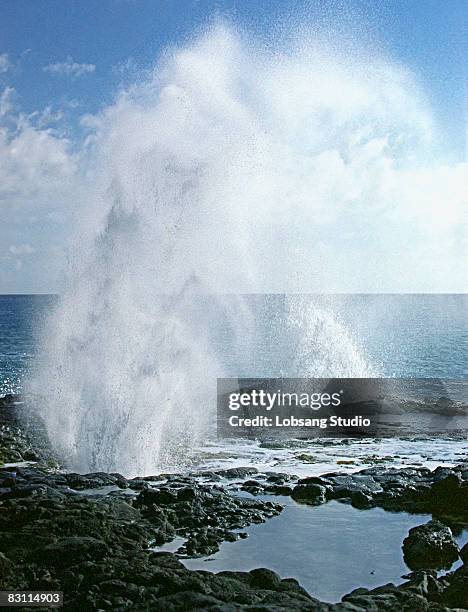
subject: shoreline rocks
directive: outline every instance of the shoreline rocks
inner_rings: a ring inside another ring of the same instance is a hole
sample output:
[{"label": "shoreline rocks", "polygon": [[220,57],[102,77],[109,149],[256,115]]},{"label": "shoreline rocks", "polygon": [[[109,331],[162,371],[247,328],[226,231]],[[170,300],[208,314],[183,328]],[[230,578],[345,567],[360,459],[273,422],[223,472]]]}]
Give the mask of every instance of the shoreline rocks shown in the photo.
[{"label": "shoreline rocks", "polygon": [[[255,484],[249,491],[253,494],[272,494],[290,495],[295,501],[317,505],[333,499],[344,503],[348,503],[359,509],[379,507],[389,511],[403,511],[411,513],[432,513],[435,517],[450,521],[458,521],[468,523],[468,465],[462,464],[452,468],[438,467],[433,471],[425,467],[398,468],[383,466],[375,466],[352,473],[331,472],[322,475],[299,479],[295,482],[288,481],[287,485],[271,484],[267,475],[257,474]],[[277,489],[281,485],[281,494]]]},{"label": "shoreline rocks", "polygon": [[[66,611],[99,610],[165,611],[212,610],[218,612],[249,611],[372,612],[443,612],[468,609],[468,545],[458,550],[449,528],[453,521],[467,521],[468,466],[400,469],[375,466],[350,475],[338,472],[301,479],[277,472],[261,473],[251,467],[186,474],[170,474],[128,479],[119,474],[102,472],[80,474],[52,469],[45,461],[32,466],[0,468],[0,590],[64,590]],[[295,501],[315,506],[333,499],[363,509],[378,506],[390,511],[431,512],[436,519],[411,530],[403,545],[404,551],[413,560],[408,564],[415,568],[401,585],[388,584],[374,589],[357,588],[334,604],[321,602],[308,593],[292,578],[282,578],[268,568],[257,568],[248,572],[225,572],[191,571],[184,566],[179,557],[213,554],[222,542],[246,536],[245,530],[249,525],[265,521],[281,512],[282,506],[262,495],[290,495]],[[8,448],[13,436],[23,459],[22,443],[34,449],[33,443],[10,420],[0,432],[0,448]],[[433,568],[460,556],[462,566],[439,577]],[[179,535],[185,539],[176,554],[153,549],[171,541]]]},{"label": "shoreline rocks", "polygon": [[457,544],[453,538],[451,529],[439,521],[432,520],[427,523],[410,529],[409,534],[405,539],[402,546],[405,561],[410,569],[444,569],[449,568],[459,557],[460,550]]},{"label": "shoreline rocks", "polygon": [[[14,482],[8,481],[10,492],[0,500],[0,589],[65,590],[65,610],[101,609],[120,610],[254,610],[306,610],[322,612],[354,612],[394,610],[446,612],[449,608],[468,609],[468,546],[460,551],[463,566],[439,578],[424,559],[432,554],[430,534],[455,551],[448,527],[436,521],[411,529],[409,540],[428,538],[429,552],[423,546],[419,551],[424,569],[412,572],[401,586],[387,585],[371,590],[359,588],[344,596],[342,603],[330,604],[318,601],[293,579],[282,579],[275,573],[265,568],[244,572],[196,572],[186,569],[174,553],[152,551],[152,547],[170,541],[178,534],[187,539],[179,555],[211,554],[221,543],[242,536],[237,531],[251,523],[267,519],[280,511],[279,505],[252,498],[238,498],[226,490],[197,482],[196,478],[183,475],[171,475],[155,486],[150,480],[147,489],[132,488],[132,482],[120,475],[103,473],[83,475],[55,473],[32,467],[19,467]],[[322,497],[323,486],[308,482],[295,486],[312,489]],[[11,472],[0,471],[0,478],[11,479]],[[71,488],[70,484],[80,485],[80,492]],[[340,488],[345,482],[340,478],[336,482]],[[257,481],[262,482],[264,475],[257,474]],[[359,481],[369,489],[369,481]]]}]

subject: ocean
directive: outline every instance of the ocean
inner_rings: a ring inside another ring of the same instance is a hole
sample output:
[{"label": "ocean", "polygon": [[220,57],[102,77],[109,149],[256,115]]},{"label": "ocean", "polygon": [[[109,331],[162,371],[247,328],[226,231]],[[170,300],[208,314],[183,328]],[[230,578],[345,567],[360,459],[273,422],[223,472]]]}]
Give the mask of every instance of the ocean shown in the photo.
[{"label": "ocean", "polygon": [[[377,376],[409,378],[413,377],[462,379],[468,377],[468,295],[371,294],[367,295],[308,295],[296,296],[301,311],[306,312],[311,304],[332,315],[353,341],[353,345],[373,368]],[[217,332],[217,341],[220,345],[226,371],[232,376],[289,376],[314,375],[309,363],[305,373],[295,357],[297,346],[282,335],[284,311],[284,295],[246,296],[254,316],[255,339],[247,335],[234,355],[230,352],[229,331],[222,327]],[[9,393],[21,393],[35,359],[40,357],[40,334],[45,316],[52,312],[58,297],[49,295],[0,295],[0,396]],[[312,355],[319,337],[316,333],[300,339],[303,344],[309,342]],[[252,350],[252,343],[255,348],[251,360],[239,360],[238,355]],[[320,354],[326,352],[328,347],[320,346]]]},{"label": "ocean", "polygon": [[52,309],[56,301],[56,296],[46,295],[0,295],[0,396],[7,394],[17,394],[21,392],[39,348],[38,337],[44,318]]}]

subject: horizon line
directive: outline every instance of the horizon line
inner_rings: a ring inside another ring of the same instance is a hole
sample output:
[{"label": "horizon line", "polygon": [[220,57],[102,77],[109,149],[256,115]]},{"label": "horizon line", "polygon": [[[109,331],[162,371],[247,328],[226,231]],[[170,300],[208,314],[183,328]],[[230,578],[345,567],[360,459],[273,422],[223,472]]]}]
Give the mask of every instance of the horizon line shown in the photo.
[{"label": "horizon line", "polygon": [[[372,292],[251,292],[229,293],[225,292],[217,293],[195,293],[195,295],[244,296],[260,296],[264,295],[273,296],[351,296],[369,296],[373,295],[378,296],[385,295],[398,296],[396,295],[415,296],[435,296],[440,295],[463,296],[468,296],[468,291],[460,292],[395,292],[389,291],[377,292]],[[60,296],[62,293],[54,292],[45,292],[31,293],[0,293],[0,297],[16,297],[41,296],[45,297]],[[169,295],[171,294],[161,293],[158,295]]]}]

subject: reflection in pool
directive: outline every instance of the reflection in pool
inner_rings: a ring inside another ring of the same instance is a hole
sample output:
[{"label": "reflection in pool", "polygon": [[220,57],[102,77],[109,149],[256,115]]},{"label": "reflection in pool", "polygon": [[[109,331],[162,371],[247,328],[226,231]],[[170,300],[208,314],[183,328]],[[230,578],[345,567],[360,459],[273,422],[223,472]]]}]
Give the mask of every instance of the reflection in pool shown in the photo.
[{"label": "reflection in pool", "polygon": [[[313,596],[332,603],[339,601],[343,595],[358,587],[374,588],[389,582],[402,583],[401,575],[410,572],[403,560],[401,545],[410,528],[428,521],[432,516],[425,514],[391,513],[378,508],[360,510],[335,501],[316,507],[297,504],[289,498],[274,498],[286,506],[282,513],[263,524],[250,526],[247,530],[250,537],[231,543],[223,543],[219,552],[207,558],[181,559],[188,569],[200,569],[212,571],[247,571],[259,567],[266,567],[275,571],[283,578],[294,577]],[[460,545],[468,541],[468,532],[464,531],[457,539]]]}]

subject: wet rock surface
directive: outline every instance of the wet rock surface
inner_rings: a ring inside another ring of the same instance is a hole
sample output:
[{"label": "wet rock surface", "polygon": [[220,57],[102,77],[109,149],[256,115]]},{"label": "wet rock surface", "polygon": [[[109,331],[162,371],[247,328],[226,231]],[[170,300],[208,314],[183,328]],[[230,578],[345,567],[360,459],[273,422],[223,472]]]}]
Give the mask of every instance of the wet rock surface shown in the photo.
[{"label": "wet rock surface", "polygon": [[[277,472],[261,473],[251,467],[217,470],[200,474],[166,474],[128,479],[119,474],[99,472],[84,475],[60,470],[41,460],[34,465],[0,468],[0,590],[64,590],[66,610],[212,610],[230,612],[236,610],[298,610],[323,612],[342,611],[439,611],[468,609],[468,553],[466,545],[460,552],[453,542],[448,524],[466,524],[467,514],[466,494],[468,475],[467,465],[430,471],[425,468],[398,469],[375,466],[354,474],[333,473],[301,479]],[[248,572],[219,572],[193,571],[186,569],[179,557],[212,554],[222,542],[244,537],[248,525],[268,520],[281,511],[281,505],[268,500],[268,494],[291,496],[296,501],[314,506],[335,499],[363,509],[378,506],[392,511],[431,512],[437,520],[411,530],[403,548],[419,561],[411,567],[421,568],[407,575],[402,585],[388,584],[372,590],[359,588],[343,597],[342,603],[330,604],[318,601],[293,579],[282,579],[270,569],[258,568]],[[0,430],[0,448],[8,448],[14,435],[14,448],[24,460],[25,448],[36,449],[30,439],[12,421],[3,423],[9,430]],[[434,569],[434,557],[460,556],[461,567],[440,577]],[[182,535],[184,543],[176,553],[158,551],[156,547],[172,540]]]},{"label": "wet rock surface", "polygon": [[293,579],[282,579],[266,567],[244,572],[213,573],[187,570],[175,554],[151,550],[155,545],[170,541],[177,535],[184,535],[186,542],[180,554],[207,554],[217,549],[221,541],[238,537],[237,530],[251,523],[264,520],[280,511],[279,505],[249,498],[239,498],[222,489],[198,483],[191,478],[173,475],[160,485],[142,490],[132,490],[131,483],[119,475],[81,475],[80,486],[89,483],[94,492],[98,478],[104,490],[113,481],[116,487],[108,493],[82,494],[68,486],[77,482],[75,474],[50,474],[43,470],[29,467],[16,469],[14,477],[11,471],[1,470],[1,478],[10,479],[10,492],[0,501],[1,567],[0,588],[19,590],[64,590],[67,610],[107,609],[118,610],[309,610],[314,611],[411,610],[443,610],[467,607],[467,565],[439,579],[434,571],[422,570],[411,573],[401,586],[387,585],[374,590],[358,589],[343,598],[343,603],[331,605],[314,599]]},{"label": "wet rock surface", "polygon": [[[298,480],[293,487],[284,487],[284,494],[289,494],[297,501],[320,503],[333,499],[351,504],[358,508],[380,507],[386,510],[419,513],[431,513],[438,518],[468,522],[468,466],[463,464],[452,468],[438,468],[433,471],[425,467],[405,468],[391,468],[384,466],[374,466],[349,475],[335,472]],[[257,477],[257,492],[278,494],[271,486],[268,480]]]},{"label": "wet rock surface", "polygon": [[[20,467],[15,470],[0,470],[0,477],[9,484],[9,490],[0,503],[1,565],[0,589],[65,590],[66,609],[133,609],[140,610],[240,609],[249,605],[272,605],[295,609],[323,609],[293,580],[282,580],[273,572],[264,568],[248,572],[215,574],[188,571],[173,553],[154,552],[151,548],[182,534],[187,538],[183,553],[197,554],[215,551],[221,541],[238,537],[234,531],[253,522],[262,522],[282,509],[278,504],[234,496],[221,489],[199,484],[192,478],[172,476],[157,487],[132,492],[131,483],[119,475],[100,475],[50,474],[38,468]],[[112,481],[118,487],[107,494],[83,494],[69,487],[78,483],[83,492],[86,483],[92,489],[108,487]]]},{"label": "wet rock surface", "polygon": [[412,569],[426,569],[431,568],[438,569],[449,568],[459,557],[459,547],[453,538],[451,529],[439,521],[433,520],[425,524],[412,528],[403,543],[403,550],[405,562]]},{"label": "wet rock surface", "polygon": [[47,438],[41,421],[37,414],[27,410],[27,418],[23,418],[24,404],[19,396],[7,395],[0,398],[0,466],[5,463],[16,462],[40,461],[47,462],[52,460],[47,444]]}]

